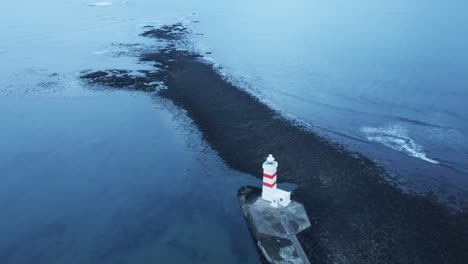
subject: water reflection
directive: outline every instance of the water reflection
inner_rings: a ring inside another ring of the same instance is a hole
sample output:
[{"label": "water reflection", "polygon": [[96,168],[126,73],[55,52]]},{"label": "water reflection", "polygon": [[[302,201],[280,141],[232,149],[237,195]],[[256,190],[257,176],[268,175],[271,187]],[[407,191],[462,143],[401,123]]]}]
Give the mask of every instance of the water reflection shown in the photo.
[{"label": "water reflection", "polygon": [[0,168],[2,172],[0,190],[0,208],[3,216],[0,220],[0,263],[258,263],[258,257],[235,196],[237,189],[244,184],[258,184],[258,179],[229,170],[215,154],[201,142],[200,136],[192,131],[184,131],[184,127],[190,127],[179,114],[176,121],[166,107],[155,107],[155,103],[145,94],[114,93],[98,92],[93,95],[66,98],[44,97],[0,97],[2,128],[0,132]]}]

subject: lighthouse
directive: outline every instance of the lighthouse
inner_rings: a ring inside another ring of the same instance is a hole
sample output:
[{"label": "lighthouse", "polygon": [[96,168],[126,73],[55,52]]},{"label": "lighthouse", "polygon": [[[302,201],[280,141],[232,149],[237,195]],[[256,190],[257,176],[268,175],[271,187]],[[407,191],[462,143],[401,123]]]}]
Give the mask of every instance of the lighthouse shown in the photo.
[{"label": "lighthouse", "polygon": [[277,171],[278,163],[275,159],[271,153],[265,161],[262,166],[263,170],[262,198],[264,200],[269,201],[271,206],[276,208],[279,206],[286,207],[290,202],[290,192],[285,191],[277,188]]},{"label": "lighthouse", "polygon": [[271,153],[262,164],[263,171],[261,195],[259,193],[260,188],[253,186],[244,186],[240,188],[237,195],[242,208],[242,211],[249,225],[249,230],[251,231],[256,244],[268,263],[299,263],[310,264],[308,257],[302,247],[300,242],[297,237],[298,234],[311,226],[310,221],[303,205],[296,201],[291,200],[291,193],[278,188],[277,177],[277,173],[278,163]]}]

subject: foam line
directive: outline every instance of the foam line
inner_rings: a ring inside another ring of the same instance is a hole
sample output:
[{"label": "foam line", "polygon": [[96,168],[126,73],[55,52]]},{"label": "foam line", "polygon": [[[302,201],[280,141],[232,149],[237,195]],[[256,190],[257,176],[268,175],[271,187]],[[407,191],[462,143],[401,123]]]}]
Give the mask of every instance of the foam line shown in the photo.
[{"label": "foam line", "polygon": [[439,164],[439,161],[429,158],[424,151],[422,146],[418,144],[412,139],[408,135],[406,129],[400,126],[388,126],[386,127],[361,127],[361,132],[365,134],[367,139],[372,142],[376,142],[384,145],[393,149],[404,153],[408,155],[422,160],[434,164]]}]

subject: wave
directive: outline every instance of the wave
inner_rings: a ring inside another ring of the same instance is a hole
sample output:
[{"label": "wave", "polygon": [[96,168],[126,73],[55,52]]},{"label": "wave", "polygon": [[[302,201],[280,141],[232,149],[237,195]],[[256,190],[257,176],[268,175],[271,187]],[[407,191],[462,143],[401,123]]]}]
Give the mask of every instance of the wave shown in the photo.
[{"label": "wave", "polygon": [[412,119],[404,117],[394,116],[389,116],[387,117],[393,118],[397,119],[395,120],[406,122],[412,124],[429,127],[445,129],[449,129],[458,130],[457,128],[446,126],[435,124],[430,123],[422,121]]},{"label": "wave", "polygon": [[384,145],[393,149],[404,153],[410,156],[418,158],[424,161],[429,162],[433,164],[439,164],[439,161],[429,158],[424,151],[422,147],[409,137],[406,129],[400,126],[394,125],[395,126],[379,127],[363,127],[360,129],[362,133],[364,133],[367,139],[372,142],[376,142]]}]

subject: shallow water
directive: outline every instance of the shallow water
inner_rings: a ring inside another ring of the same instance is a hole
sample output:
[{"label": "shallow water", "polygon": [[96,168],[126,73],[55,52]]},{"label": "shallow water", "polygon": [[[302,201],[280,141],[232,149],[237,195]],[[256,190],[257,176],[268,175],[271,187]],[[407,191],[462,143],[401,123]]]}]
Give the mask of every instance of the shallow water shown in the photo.
[{"label": "shallow water", "polygon": [[172,108],[156,108],[154,100],[143,94],[97,92],[96,94],[74,97],[24,96],[13,98],[0,97],[0,108],[3,114],[0,135],[0,168],[2,172],[0,190],[0,209],[3,216],[0,220],[0,261],[4,263],[258,263],[258,257],[235,195],[238,188],[246,184],[258,184],[258,179],[229,170],[215,154],[202,143],[199,134],[187,131],[191,125],[183,121],[184,117]]},{"label": "shallow water", "polygon": [[137,18],[138,10],[122,3],[89,5],[84,1],[51,1],[2,2],[0,49],[0,179],[0,263],[251,263],[258,263],[258,257],[235,196],[238,188],[246,184],[258,184],[258,179],[229,170],[224,164],[204,143],[181,112],[166,102],[145,94],[91,90],[83,86],[78,79],[79,72],[86,69],[114,68],[143,69],[149,66],[136,64],[136,59],[126,55],[129,46],[120,44],[145,43],[145,39],[137,37],[143,25],[171,16],[162,17],[149,10],[148,17]]}]

